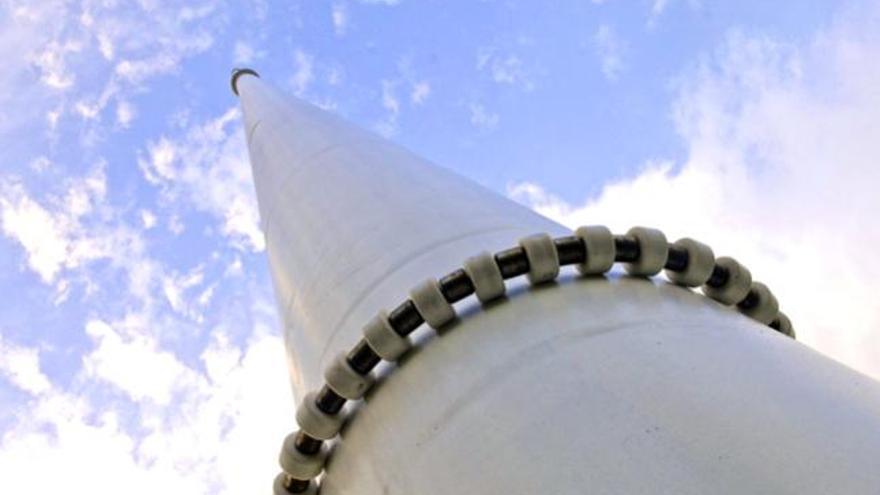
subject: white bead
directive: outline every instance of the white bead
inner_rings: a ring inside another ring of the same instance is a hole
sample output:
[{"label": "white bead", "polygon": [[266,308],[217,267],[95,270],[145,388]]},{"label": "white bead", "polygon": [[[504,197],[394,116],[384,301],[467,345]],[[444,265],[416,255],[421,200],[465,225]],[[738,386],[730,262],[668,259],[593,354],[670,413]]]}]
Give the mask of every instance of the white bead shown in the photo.
[{"label": "white bead", "polygon": [[[275,478],[273,485],[273,495],[290,495],[291,493],[284,486],[287,476],[286,474],[282,472]],[[310,485],[304,492],[300,492],[301,495],[317,495],[318,491],[317,483],[315,481],[311,481]]]},{"label": "white bead", "polygon": [[780,312],[777,315],[776,319],[778,322],[777,326],[778,326],[777,330],[781,333],[795,339],[796,335],[793,326],[789,318],[784,313]]},{"label": "white bead", "polygon": [[442,293],[438,282],[434,279],[428,279],[414,288],[410,292],[410,297],[417,309],[428,325],[437,330],[456,317],[453,307],[445,299]]},{"label": "white bead", "polygon": [[279,457],[279,463],[284,472],[291,477],[301,480],[311,479],[319,475],[323,469],[329,451],[327,444],[323,444],[317,453],[309,455],[304,454],[297,449],[295,445],[296,433],[290,433],[284,440]]},{"label": "white bead", "polygon": [[506,289],[503,277],[499,268],[493,256],[487,252],[483,252],[475,256],[468,258],[463,264],[463,268],[469,277],[475,289],[476,296],[481,303],[486,303],[503,295]]},{"label": "white bead", "polygon": [[765,324],[769,324],[777,317],[779,308],[778,302],[774,295],[769,290],[766,285],[760,282],[752,282],[750,292],[754,292],[758,297],[758,302],[755,306],[745,309],[739,309],[742,313],[759,322]]},{"label": "white bead", "polygon": [[607,227],[601,226],[582,226],[575,230],[575,235],[581,239],[584,243],[586,250],[585,262],[578,265],[578,270],[585,275],[595,275],[602,274],[610,270],[614,263],[616,253],[613,235]]},{"label": "white bead", "polygon": [[721,287],[714,287],[704,284],[701,289],[706,296],[719,302],[726,305],[732,305],[737,303],[746,297],[750,289],[752,280],[750,271],[734,259],[729,257],[720,257],[715,260],[715,264],[726,269],[729,275],[728,278]]},{"label": "white bead", "polygon": [[636,239],[639,246],[640,253],[638,259],[633,262],[625,263],[625,269],[630,275],[650,277],[660,272],[663,268],[667,260],[668,254],[668,244],[665,236],[660,230],[643,227],[633,227],[626,234]]},{"label": "white bead", "polygon": [[519,239],[519,244],[524,250],[529,263],[529,271],[527,275],[531,284],[538,284],[551,281],[558,276],[560,268],[558,254],[552,239],[548,234],[537,234]]},{"label": "white bead", "polygon": [[339,413],[332,415],[326,413],[318,408],[315,401],[316,397],[315,392],[311,392],[306,395],[304,399],[297,409],[296,414],[296,419],[299,426],[303,431],[314,438],[322,440],[328,440],[333,438],[340,430],[344,420],[343,415]]},{"label": "white bead", "polygon": [[364,338],[370,347],[377,354],[385,361],[394,362],[403,354],[411,348],[411,342],[407,337],[399,335],[391,326],[389,321],[387,312],[383,310],[378,315],[371,319],[363,329]]},{"label": "white bead", "polygon": [[340,396],[350,400],[359,400],[364,394],[372,385],[374,380],[371,374],[363,375],[354,370],[349,362],[345,353],[339,353],[332,363],[325,369],[324,376],[326,382],[329,387]]},{"label": "white bead", "polygon": [[715,262],[714,254],[711,248],[704,244],[689,238],[684,238],[676,241],[673,245],[685,249],[688,254],[688,263],[684,270],[677,272],[668,269],[664,271],[671,282],[689,287],[698,287],[705,283],[711,276]]}]

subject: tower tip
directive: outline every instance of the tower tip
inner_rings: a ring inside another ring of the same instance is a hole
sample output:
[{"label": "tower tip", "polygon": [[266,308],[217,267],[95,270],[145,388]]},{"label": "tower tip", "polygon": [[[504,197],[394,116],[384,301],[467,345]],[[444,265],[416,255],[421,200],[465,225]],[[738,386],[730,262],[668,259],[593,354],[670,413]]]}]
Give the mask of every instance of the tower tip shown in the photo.
[{"label": "tower tip", "polygon": [[230,82],[233,93],[237,96],[239,95],[236,85],[238,78],[243,75],[248,74],[252,75],[256,77],[260,77],[258,73],[254,70],[249,68],[233,68]]}]

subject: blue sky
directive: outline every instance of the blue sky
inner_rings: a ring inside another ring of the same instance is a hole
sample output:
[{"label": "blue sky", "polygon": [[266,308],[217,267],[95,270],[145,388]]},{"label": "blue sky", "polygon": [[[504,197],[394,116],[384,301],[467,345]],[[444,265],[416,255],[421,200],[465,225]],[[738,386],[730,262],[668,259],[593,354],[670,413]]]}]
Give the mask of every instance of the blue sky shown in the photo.
[{"label": "blue sky", "polygon": [[877,157],[880,153],[880,7],[870,2],[704,2],[697,0],[526,2],[307,1],[297,2],[211,2],[188,5],[158,0],[74,2],[0,2],[0,250],[0,484],[5,492],[56,493],[60,490],[147,493],[251,493],[269,488],[280,440],[293,426],[293,408],[237,103],[227,84],[231,66],[254,66],[265,79],[566,224],[654,225],[672,237],[694,236],[741,260],[774,289],[806,345],[880,379],[880,308],[876,302],[880,263],[872,254],[880,239]]}]

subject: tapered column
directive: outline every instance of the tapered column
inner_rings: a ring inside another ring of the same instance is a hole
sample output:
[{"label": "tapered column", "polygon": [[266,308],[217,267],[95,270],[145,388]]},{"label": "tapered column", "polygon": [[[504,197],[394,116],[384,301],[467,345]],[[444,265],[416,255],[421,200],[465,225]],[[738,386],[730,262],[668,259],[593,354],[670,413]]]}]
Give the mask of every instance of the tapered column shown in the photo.
[{"label": "tapered column", "polygon": [[[418,344],[397,366],[382,366],[380,380],[362,402],[350,405],[350,418],[333,451],[322,481],[322,495],[575,494],[667,493],[682,494],[880,494],[880,384],[736,312],[691,291],[661,282],[621,277],[578,278],[568,271],[555,283],[532,289],[520,280],[509,284],[507,298],[486,308],[469,299],[457,308],[462,318],[439,335],[425,328],[414,334]],[[239,93],[270,263],[285,330],[293,386],[299,397],[322,384],[321,370],[337,352],[349,349],[360,337],[361,328],[378,310],[398,305],[417,282],[449,272],[470,254],[510,247],[523,235],[544,231],[558,236],[565,228],[306,103],[281,94],[252,74],[240,73],[233,84]]]},{"label": "tapered column", "polygon": [[414,284],[458,265],[464,256],[509,245],[519,237],[536,232],[565,232],[564,228],[515,203],[304,102],[285,96],[255,76],[245,75],[237,79],[261,217],[278,301],[283,315],[293,382],[297,393],[320,384],[320,370],[339,351],[355,343],[363,325],[381,308],[392,309]]}]

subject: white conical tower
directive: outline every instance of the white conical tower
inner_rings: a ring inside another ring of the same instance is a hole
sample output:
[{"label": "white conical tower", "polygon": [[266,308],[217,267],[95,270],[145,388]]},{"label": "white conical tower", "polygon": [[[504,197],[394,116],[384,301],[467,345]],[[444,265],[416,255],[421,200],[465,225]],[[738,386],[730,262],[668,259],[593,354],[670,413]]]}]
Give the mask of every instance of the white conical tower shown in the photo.
[{"label": "white conical tower", "polygon": [[[468,256],[514,247],[520,237],[539,232],[571,237],[566,228],[308,104],[278,92],[247,69],[234,72],[233,89],[240,97],[270,266],[284,323],[292,386],[300,402],[311,389],[305,420],[311,432],[286,445],[286,468],[283,491],[315,490],[316,483],[296,482],[333,443],[321,482],[321,493],[371,495],[653,493],[700,494],[713,493],[880,494],[880,384],[727,307],[689,290],[663,282],[625,277],[613,271],[606,277],[582,278],[565,266],[556,282],[531,288],[523,276],[507,280],[507,297],[485,306],[469,296],[454,305],[459,318],[437,333],[423,325],[409,337],[417,344],[394,365],[383,362],[375,370],[381,377],[362,401],[346,401],[325,386],[323,372],[341,352],[362,364],[375,354],[362,337],[363,328],[382,310],[391,310],[395,325],[419,324],[411,318],[434,311],[410,302],[409,291],[424,279],[452,274],[447,283],[474,290],[470,277],[454,274]],[[342,417],[350,418],[331,442],[319,442],[324,427]],[[541,242],[532,251],[514,250],[512,256],[533,261],[525,269],[538,271]],[[572,243],[585,256],[582,242],[575,237],[556,244]],[[632,237],[620,237],[618,247],[632,247]],[[343,375],[339,383],[356,383],[358,375]],[[617,259],[640,255],[638,249]]]}]

